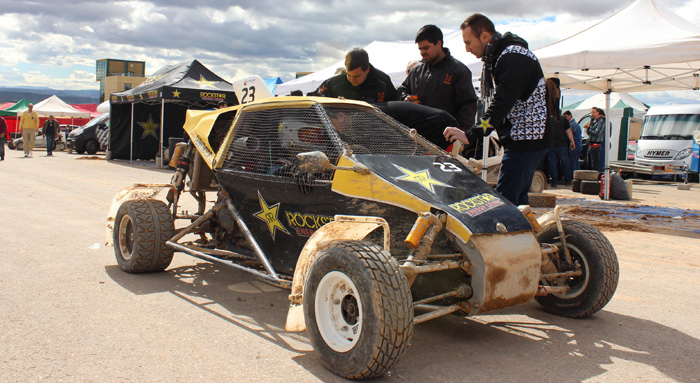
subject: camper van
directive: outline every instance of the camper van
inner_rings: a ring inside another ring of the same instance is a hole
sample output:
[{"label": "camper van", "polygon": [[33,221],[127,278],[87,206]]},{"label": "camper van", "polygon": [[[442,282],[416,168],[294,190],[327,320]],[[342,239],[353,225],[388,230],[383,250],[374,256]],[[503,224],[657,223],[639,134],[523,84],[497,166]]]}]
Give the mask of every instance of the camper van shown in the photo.
[{"label": "camper van", "polygon": [[693,132],[700,131],[700,104],[685,104],[683,105],[674,105],[654,106],[649,109],[644,117],[642,129],[637,145],[633,161],[610,161],[610,169],[629,174],[634,173],[642,177],[669,175],[677,176],[687,174],[691,180],[698,180],[697,170],[692,171],[691,165],[693,141]]},{"label": "camper van", "polygon": [[[642,132],[637,144],[635,156],[636,173],[652,175],[671,175],[684,174],[690,169],[693,140],[693,132],[700,130],[700,104],[688,104],[684,105],[675,105],[653,106],[647,112],[643,122]],[[697,173],[692,173],[691,178],[697,179]]]}]

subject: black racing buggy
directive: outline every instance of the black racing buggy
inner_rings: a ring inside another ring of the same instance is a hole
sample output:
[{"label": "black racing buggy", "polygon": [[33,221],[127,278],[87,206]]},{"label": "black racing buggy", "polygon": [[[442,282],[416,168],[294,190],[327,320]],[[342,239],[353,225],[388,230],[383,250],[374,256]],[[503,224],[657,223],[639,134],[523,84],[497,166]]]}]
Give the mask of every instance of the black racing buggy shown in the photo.
[{"label": "black racing buggy", "polygon": [[[177,166],[170,185],[138,185],[122,190],[115,198],[108,219],[108,241],[112,241],[120,269],[133,274],[166,270],[175,251],[247,272],[273,285],[291,289],[286,329],[293,332],[307,330],[311,344],[326,368],[339,375],[351,379],[379,376],[393,367],[409,344],[415,324],[452,313],[471,316],[536,300],[547,310],[558,315],[576,318],[587,317],[602,309],[611,299],[618,285],[619,271],[615,250],[601,232],[585,223],[560,219],[561,207],[535,218],[528,206],[514,206],[476,175],[474,162],[440,149],[367,103],[326,98],[279,97],[214,111],[189,111],[185,127],[191,141],[179,145],[171,163]],[[179,202],[186,195],[193,197],[198,207],[195,214],[184,213]]]}]

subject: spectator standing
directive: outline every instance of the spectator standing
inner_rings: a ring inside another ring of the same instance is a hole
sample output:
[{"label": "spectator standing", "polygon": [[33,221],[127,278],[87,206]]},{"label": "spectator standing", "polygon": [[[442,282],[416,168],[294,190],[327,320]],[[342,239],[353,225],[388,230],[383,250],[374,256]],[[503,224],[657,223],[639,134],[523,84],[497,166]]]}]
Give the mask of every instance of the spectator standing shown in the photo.
[{"label": "spectator standing", "polygon": [[46,144],[47,156],[52,156],[52,152],[56,142],[56,138],[60,133],[60,127],[58,121],[54,119],[54,115],[49,115],[49,117],[44,123],[42,127],[42,132],[44,135],[46,140]]},{"label": "spectator standing", "polygon": [[19,126],[23,133],[23,145],[25,157],[31,157],[33,148],[34,148],[36,137],[36,132],[39,128],[39,118],[37,113],[33,109],[33,104],[30,103],[20,117]]},{"label": "spectator standing", "polygon": [[572,133],[568,123],[564,117],[560,115],[553,115],[548,117],[553,131],[552,146],[548,152],[549,174],[551,178],[550,184],[553,188],[557,187],[560,177],[558,170],[561,168],[563,177],[566,185],[571,185],[572,179],[572,173],[569,168],[569,150],[575,146]]},{"label": "spectator standing", "polygon": [[455,128],[446,128],[444,134],[446,139],[452,141],[456,139],[466,144],[489,134],[495,129],[505,150],[496,190],[515,205],[528,204],[528,193],[536,168],[547,153],[550,143],[545,137],[547,111],[545,98],[546,88],[542,69],[536,57],[529,49],[526,41],[511,33],[501,34],[495,31],[494,25],[485,15],[473,14],[462,23],[460,27],[467,52],[484,61],[484,72],[488,71],[495,83],[495,90],[492,101],[481,120],[481,124],[470,129],[467,134]]},{"label": "spectator standing", "polygon": [[582,148],[582,130],[580,126],[573,117],[571,112],[568,110],[563,113],[564,117],[568,120],[570,129],[574,140],[574,148],[569,150],[569,171],[571,174],[571,180],[573,177],[573,172],[580,169],[579,163],[579,159]]},{"label": "spectator standing", "polygon": [[368,53],[362,48],[355,48],[346,53],[345,64],[345,71],[338,74],[324,81],[314,93],[327,97],[342,97],[346,99],[357,100],[373,103],[379,103],[389,101],[393,101],[397,99],[397,92],[389,76],[385,73],[377,69],[370,64]]},{"label": "spectator standing", "polygon": [[472,73],[465,65],[453,57],[448,48],[443,48],[443,33],[436,25],[425,25],[418,32],[415,38],[415,42],[423,59],[415,67],[410,70],[407,77],[398,89],[400,100],[410,101],[446,111],[457,120],[459,128],[466,131],[474,124],[477,107],[477,98],[472,83]]},{"label": "spectator standing", "polygon": [[587,164],[589,165],[589,169],[596,170],[600,173],[603,173],[605,162],[604,153],[605,135],[605,112],[600,108],[594,106],[591,110],[591,121],[586,123],[584,126],[589,136],[589,147],[587,157]]},{"label": "spectator standing", "polygon": [[0,118],[0,161],[4,161],[5,153],[5,142],[7,138],[7,125],[5,120],[1,115]]}]

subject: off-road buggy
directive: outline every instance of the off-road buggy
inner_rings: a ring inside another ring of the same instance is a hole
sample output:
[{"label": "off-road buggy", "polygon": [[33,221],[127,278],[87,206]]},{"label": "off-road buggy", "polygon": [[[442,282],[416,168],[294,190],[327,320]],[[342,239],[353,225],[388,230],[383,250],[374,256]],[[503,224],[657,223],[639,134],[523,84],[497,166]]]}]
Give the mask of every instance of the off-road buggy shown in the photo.
[{"label": "off-road buggy", "polygon": [[[307,330],[311,344],[326,368],[347,379],[379,376],[395,365],[409,344],[415,324],[452,313],[470,316],[537,300],[548,312],[581,319],[601,310],[612,298],[618,283],[618,262],[612,246],[596,228],[581,222],[560,220],[561,207],[535,218],[528,206],[515,207],[475,174],[474,163],[440,149],[367,103],[325,98],[279,97],[214,111],[188,111],[185,129],[191,141],[175,150],[176,169],[170,185],[133,185],[116,195],[109,216],[108,238],[113,240],[116,259],[122,270],[132,273],[161,271],[169,266],[174,250],[251,274],[274,285],[291,289],[286,329],[293,332]],[[181,210],[180,199],[189,194],[199,206],[194,214]]]}]

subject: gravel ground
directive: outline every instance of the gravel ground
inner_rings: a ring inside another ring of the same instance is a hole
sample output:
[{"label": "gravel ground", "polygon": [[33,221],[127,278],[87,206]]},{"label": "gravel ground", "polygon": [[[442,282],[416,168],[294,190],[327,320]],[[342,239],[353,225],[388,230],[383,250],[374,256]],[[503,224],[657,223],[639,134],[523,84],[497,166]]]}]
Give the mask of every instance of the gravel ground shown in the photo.
[{"label": "gravel ground", "polygon": [[[33,158],[23,158],[22,152],[8,150],[6,160],[0,163],[0,239],[0,256],[6,271],[0,275],[0,382],[226,382],[249,381],[288,382],[343,381],[326,370],[311,349],[306,334],[284,332],[289,293],[245,276],[178,253],[165,273],[131,275],[119,271],[111,248],[104,247],[106,214],[115,192],[136,182],[161,183],[170,181],[170,171],[105,161],[102,156],[83,156],[58,152],[51,158],[36,150]],[[700,285],[699,238],[674,230],[659,232],[600,225],[615,248],[620,262],[621,278],[616,295],[603,311],[583,321],[547,315],[535,302],[473,318],[449,316],[417,325],[410,348],[392,371],[377,381],[484,382],[522,381],[593,382],[698,382],[697,357],[700,353],[700,292],[692,286]],[[698,210],[699,185],[681,192],[671,185],[635,184],[633,205]],[[548,191],[562,199],[589,198],[562,188]],[[596,224],[592,214],[581,214],[581,219]],[[610,206],[619,202],[603,202]]]}]

